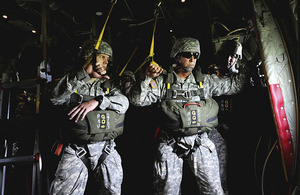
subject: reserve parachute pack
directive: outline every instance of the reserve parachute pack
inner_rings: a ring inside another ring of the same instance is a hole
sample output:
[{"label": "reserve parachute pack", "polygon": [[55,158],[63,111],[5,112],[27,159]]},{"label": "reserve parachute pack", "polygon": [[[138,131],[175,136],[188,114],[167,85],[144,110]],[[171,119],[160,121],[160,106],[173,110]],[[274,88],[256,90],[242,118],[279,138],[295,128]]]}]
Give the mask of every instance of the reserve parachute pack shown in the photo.
[{"label": "reserve parachute pack", "polygon": [[125,114],[119,114],[114,111],[104,110],[97,110],[90,112],[86,115],[85,119],[81,121],[75,122],[73,120],[68,122],[66,130],[66,135],[69,140],[76,143],[77,142],[81,143],[84,142],[102,141],[116,138],[123,133]]},{"label": "reserve parachute pack", "polygon": [[[211,98],[205,99],[202,84],[203,80],[203,76],[200,68],[195,71],[194,75],[196,82],[194,89],[186,90],[176,90],[171,87],[174,81],[174,74],[172,69],[165,75],[166,93],[162,100],[160,108],[162,112],[162,117],[163,123],[161,127],[171,134],[178,135],[178,136],[185,135],[192,135],[211,130],[218,125],[218,117],[217,117],[219,108],[218,104],[215,100]],[[199,96],[201,101],[193,101],[193,96]]]},{"label": "reserve parachute pack", "polygon": [[[64,129],[64,135],[65,139],[71,142],[79,143],[94,142],[102,141],[116,138],[123,133],[125,114],[120,114],[114,111],[110,110],[99,110],[95,109],[94,111],[90,112],[85,116],[84,120],[78,120],[76,123],[73,118],[73,120],[67,120],[66,125]],[[82,95],[75,93],[71,94],[71,103],[74,105],[82,102],[89,101],[95,98],[94,96]],[[110,85],[104,82],[104,89],[106,89],[108,93],[110,89]]]}]

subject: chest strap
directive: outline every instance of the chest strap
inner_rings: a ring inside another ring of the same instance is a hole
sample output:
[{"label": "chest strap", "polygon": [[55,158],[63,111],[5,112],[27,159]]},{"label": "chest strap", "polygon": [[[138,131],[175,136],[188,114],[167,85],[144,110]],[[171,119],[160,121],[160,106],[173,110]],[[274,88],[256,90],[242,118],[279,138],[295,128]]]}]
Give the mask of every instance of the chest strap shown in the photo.
[{"label": "chest strap", "polygon": [[201,98],[202,93],[200,92],[200,88],[199,90],[168,90],[166,95],[166,99],[170,99],[183,100],[191,100],[192,98],[192,97],[196,96],[200,96]]},{"label": "chest strap", "polygon": [[[172,86],[174,82],[174,77],[172,69],[171,69],[164,77],[166,85],[166,99],[182,99],[182,98],[186,100],[186,99],[190,99],[194,96],[200,96],[201,99],[204,98],[204,93],[202,79],[203,81],[202,74],[197,74],[196,77],[197,85],[200,87],[196,90],[189,90],[191,91],[183,90],[176,90],[172,89]],[[199,75],[201,75],[201,78],[199,78]]]},{"label": "chest strap", "polygon": [[77,93],[73,93],[72,95],[71,93],[70,103],[73,104],[81,104],[83,102],[87,102],[95,98],[94,96],[84,95],[79,94]]}]

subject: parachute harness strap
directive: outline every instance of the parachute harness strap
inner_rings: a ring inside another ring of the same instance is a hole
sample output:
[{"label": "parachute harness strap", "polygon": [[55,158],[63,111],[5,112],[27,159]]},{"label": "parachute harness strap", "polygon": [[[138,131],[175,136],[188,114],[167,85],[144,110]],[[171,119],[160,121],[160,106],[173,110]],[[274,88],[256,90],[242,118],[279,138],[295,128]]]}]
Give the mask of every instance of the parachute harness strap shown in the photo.
[{"label": "parachute harness strap", "polygon": [[108,21],[110,15],[115,4],[116,4],[117,0],[112,0],[111,8],[110,9],[107,17],[101,32],[99,36],[98,40],[94,49],[94,53],[90,55],[86,62],[83,66],[83,68],[86,68],[90,63],[96,53],[96,52],[99,48],[104,32],[106,25]]}]

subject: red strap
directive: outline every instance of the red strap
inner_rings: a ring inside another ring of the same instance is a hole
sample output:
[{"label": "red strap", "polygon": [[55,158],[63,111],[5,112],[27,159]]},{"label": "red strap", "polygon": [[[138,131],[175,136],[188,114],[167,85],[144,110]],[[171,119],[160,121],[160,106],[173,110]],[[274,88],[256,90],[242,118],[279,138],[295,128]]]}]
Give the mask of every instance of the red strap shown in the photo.
[{"label": "red strap", "polygon": [[55,155],[60,156],[60,154],[62,150],[63,147],[63,143],[59,142],[55,151]]},{"label": "red strap", "polygon": [[155,140],[157,136],[160,129],[160,127],[158,126],[155,133],[154,138]]},{"label": "red strap", "polygon": [[200,103],[188,103],[184,105],[184,109],[187,105],[199,105],[197,106],[201,107]]}]

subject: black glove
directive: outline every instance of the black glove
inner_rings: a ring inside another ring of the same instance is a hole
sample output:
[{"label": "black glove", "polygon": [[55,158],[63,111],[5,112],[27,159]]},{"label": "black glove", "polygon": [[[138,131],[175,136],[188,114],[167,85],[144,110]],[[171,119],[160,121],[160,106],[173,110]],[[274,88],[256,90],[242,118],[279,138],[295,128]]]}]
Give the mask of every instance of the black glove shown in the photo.
[{"label": "black glove", "polygon": [[99,104],[100,106],[103,100],[103,95],[98,95],[100,96],[97,96],[93,99],[99,102]]}]

